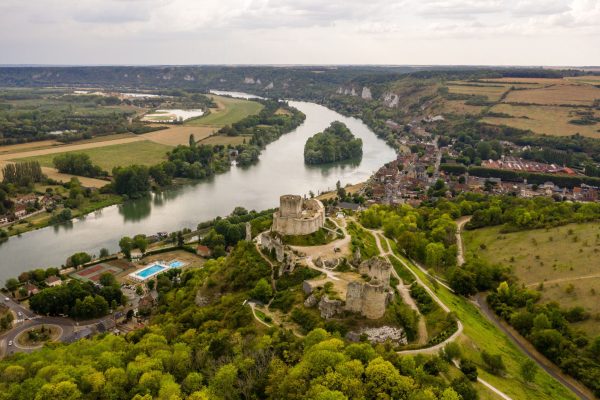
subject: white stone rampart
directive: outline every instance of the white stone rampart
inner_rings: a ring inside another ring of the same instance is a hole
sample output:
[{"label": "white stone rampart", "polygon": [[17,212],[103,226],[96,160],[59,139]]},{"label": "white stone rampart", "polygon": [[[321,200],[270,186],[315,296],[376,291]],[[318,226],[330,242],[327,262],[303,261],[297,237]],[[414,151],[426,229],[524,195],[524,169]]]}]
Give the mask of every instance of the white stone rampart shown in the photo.
[{"label": "white stone rampart", "polygon": [[301,196],[293,195],[285,195],[280,197],[280,209],[274,213],[272,230],[283,235],[307,235],[315,232],[324,226],[325,220],[325,212],[323,204],[318,200],[315,199],[303,200]]}]

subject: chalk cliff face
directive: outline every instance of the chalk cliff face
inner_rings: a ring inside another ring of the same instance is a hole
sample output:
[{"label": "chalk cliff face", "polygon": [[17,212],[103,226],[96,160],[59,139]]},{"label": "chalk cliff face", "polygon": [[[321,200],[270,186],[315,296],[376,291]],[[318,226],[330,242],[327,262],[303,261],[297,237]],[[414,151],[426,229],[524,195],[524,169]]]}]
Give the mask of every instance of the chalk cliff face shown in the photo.
[{"label": "chalk cliff face", "polygon": [[386,92],[383,96],[383,101],[384,105],[390,108],[394,108],[398,106],[399,102],[399,96],[395,94],[390,92]]},{"label": "chalk cliff face", "polygon": [[265,87],[265,90],[269,90],[274,88],[274,84],[275,83],[271,82]]},{"label": "chalk cliff face", "polygon": [[254,78],[250,77],[245,77],[244,79],[244,83],[247,84],[255,84],[255,82]]},{"label": "chalk cliff face", "polygon": [[363,87],[362,90],[361,94],[361,98],[367,100],[372,100],[372,94],[370,88],[366,87]]}]

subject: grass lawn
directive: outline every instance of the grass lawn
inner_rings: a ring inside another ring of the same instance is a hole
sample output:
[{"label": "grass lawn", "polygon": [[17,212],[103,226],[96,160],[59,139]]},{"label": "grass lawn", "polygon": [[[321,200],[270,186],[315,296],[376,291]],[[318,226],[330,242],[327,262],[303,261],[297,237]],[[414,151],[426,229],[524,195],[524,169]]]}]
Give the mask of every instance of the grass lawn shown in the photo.
[{"label": "grass lawn", "polygon": [[[126,166],[136,164],[151,166],[167,159],[166,153],[173,147],[145,140],[143,141],[112,145],[74,151],[76,153],[83,153],[89,155],[93,163],[100,166],[104,170],[111,172],[114,166]],[[54,167],[53,160],[60,153],[50,154],[37,156],[20,159],[20,161],[39,161],[42,166],[49,167]]]},{"label": "grass lawn", "polygon": [[380,253],[377,246],[375,238],[371,233],[364,229],[356,223],[352,221],[350,221],[347,226],[347,230],[352,238],[351,243],[352,251],[354,252],[356,248],[360,249],[361,257],[364,260],[368,259],[375,256],[378,256]]},{"label": "grass lawn", "polygon": [[258,114],[262,110],[263,105],[257,102],[242,99],[238,99],[220,96],[212,95],[213,100],[220,106],[216,109],[211,109],[210,114],[189,120],[183,125],[192,126],[216,126],[220,127],[237,122],[250,115]]}]

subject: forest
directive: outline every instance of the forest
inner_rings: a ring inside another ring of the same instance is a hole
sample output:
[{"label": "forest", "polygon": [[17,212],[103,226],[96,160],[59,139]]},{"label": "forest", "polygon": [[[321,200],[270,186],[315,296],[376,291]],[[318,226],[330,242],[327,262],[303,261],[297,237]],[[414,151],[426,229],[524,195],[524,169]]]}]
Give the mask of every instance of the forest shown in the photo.
[{"label": "forest", "polygon": [[322,164],[354,159],[362,158],[362,139],[355,137],[347,127],[346,125],[338,121],[333,121],[331,125],[322,132],[316,134],[308,139],[304,148],[304,161],[308,164]]},{"label": "forest", "polygon": [[[229,256],[206,262],[205,268],[185,271],[179,276],[163,274],[160,278],[158,308],[152,317],[150,325],[122,336],[105,334],[68,345],[52,345],[30,354],[23,354],[0,361],[0,399],[164,399],[297,399],[340,400],[352,398],[377,399],[408,398],[451,400],[476,399],[477,393],[469,379],[461,374],[450,378],[446,373],[450,362],[438,356],[400,356],[385,345],[374,346],[368,343],[347,343],[336,334],[321,328],[312,330],[304,337],[297,337],[290,331],[276,327],[267,328],[254,324],[250,308],[242,304],[270,274],[270,268],[256,252],[252,243],[240,241]],[[198,295],[202,299],[204,306],[197,307]]]}]

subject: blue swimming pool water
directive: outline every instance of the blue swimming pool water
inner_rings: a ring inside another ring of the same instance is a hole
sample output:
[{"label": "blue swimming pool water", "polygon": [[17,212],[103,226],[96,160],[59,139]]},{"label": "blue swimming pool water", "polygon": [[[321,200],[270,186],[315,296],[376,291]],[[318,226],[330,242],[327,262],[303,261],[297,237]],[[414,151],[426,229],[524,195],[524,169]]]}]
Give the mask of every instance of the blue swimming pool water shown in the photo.
[{"label": "blue swimming pool water", "polygon": [[157,264],[155,264],[151,266],[137,272],[136,275],[142,278],[145,278],[163,270],[167,268]]},{"label": "blue swimming pool water", "polygon": [[170,267],[175,268],[176,268],[180,267],[184,265],[184,263],[180,261],[175,261],[171,263],[170,262]]}]

